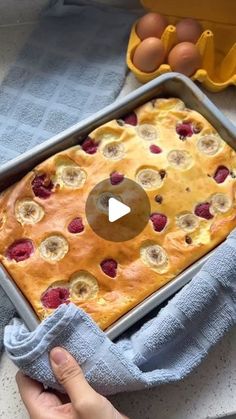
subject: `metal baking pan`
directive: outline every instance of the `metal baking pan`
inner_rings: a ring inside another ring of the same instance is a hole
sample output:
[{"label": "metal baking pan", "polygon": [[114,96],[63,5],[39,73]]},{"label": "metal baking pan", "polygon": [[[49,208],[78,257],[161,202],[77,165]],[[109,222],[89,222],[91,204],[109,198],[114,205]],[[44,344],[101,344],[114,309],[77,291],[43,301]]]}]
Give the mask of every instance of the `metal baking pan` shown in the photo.
[{"label": "metal baking pan", "polygon": [[[177,97],[184,101],[187,107],[191,108],[199,112],[211,123],[224,139],[232,148],[236,149],[236,128],[190,79],[177,73],[169,73],[161,76],[143,86],[126,96],[118,99],[112,104],[88,118],[57,135],[49,140],[5,164],[0,167],[0,192],[4,189],[20,179],[29,171],[45,159],[62,150],[82,142],[85,136],[97,127],[107,122],[112,119],[118,119],[125,114],[144,103],[156,97]],[[106,330],[108,337],[113,340],[135,323],[189,282],[192,278],[201,268],[206,261],[214,251],[214,249],[188,268],[175,278],[136,306],[118,320]],[[39,323],[39,320],[32,308],[3,266],[0,265],[0,283],[29,329],[33,331]]]}]

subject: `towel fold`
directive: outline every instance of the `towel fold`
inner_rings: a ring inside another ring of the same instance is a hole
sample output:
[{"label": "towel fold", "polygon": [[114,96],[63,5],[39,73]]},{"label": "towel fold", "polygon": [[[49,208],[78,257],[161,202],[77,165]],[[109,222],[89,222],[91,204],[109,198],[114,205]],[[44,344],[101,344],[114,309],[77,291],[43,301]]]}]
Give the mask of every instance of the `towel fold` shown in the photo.
[{"label": "towel fold", "polygon": [[3,290],[0,285],[0,357],[3,349],[3,341],[4,329],[5,327],[16,314],[16,311],[14,307],[9,299]]},{"label": "towel fold", "polygon": [[61,306],[34,331],[30,333],[21,321],[17,319],[10,325],[6,326],[4,342],[7,352],[12,361],[26,374],[48,386],[62,391],[53,374],[49,363],[48,352],[55,346],[61,346],[65,348],[75,357],[82,367],[88,380],[97,391],[105,395],[113,394],[119,392],[137,390],[178,380],[184,377],[194,369],[208,353],[210,349],[236,321],[236,230],[233,231],[225,242],[221,244],[199,273],[159,312],[157,316],[142,326],[137,332],[129,334],[113,343],[106,336],[94,323],[87,314],[72,304]]}]

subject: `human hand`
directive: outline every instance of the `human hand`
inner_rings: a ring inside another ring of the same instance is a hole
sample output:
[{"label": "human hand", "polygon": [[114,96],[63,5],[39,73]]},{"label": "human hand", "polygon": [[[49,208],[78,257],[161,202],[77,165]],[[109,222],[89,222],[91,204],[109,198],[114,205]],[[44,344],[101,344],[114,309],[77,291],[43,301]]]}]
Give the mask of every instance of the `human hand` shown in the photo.
[{"label": "human hand", "polygon": [[50,354],[50,361],[54,374],[58,381],[64,388],[68,396],[60,395],[58,393],[44,390],[43,385],[19,372],[15,375],[21,397],[29,413],[31,419],[128,419],[117,411],[107,399],[99,394],[88,384],[80,367],[74,358],[64,349],[58,347],[53,349]]}]

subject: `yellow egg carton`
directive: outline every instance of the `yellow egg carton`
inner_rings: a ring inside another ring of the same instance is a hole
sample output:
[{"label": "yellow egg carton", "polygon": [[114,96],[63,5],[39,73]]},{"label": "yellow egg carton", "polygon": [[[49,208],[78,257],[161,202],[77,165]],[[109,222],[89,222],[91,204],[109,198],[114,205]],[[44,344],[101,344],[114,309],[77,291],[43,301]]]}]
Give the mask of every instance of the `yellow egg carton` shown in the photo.
[{"label": "yellow egg carton", "polygon": [[[166,16],[170,24],[165,30],[161,38],[167,55],[177,41],[175,24],[183,18],[188,17],[194,18],[202,24],[204,31],[196,43],[202,58],[202,68],[200,68],[191,76],[192,80],[200,82],[205,87],[209,90],[215,92],[225,89],[228,85],[236,85],[236,0],[199,0],[195,1],[187,0],[180,0],[176,1],[170,0],[140,0],[147,12],[157,12]],[[137,35],[135,29],[137,21],[132,28],[129,41],[127,53],[127,64],[129,68],[135,75],[140,82],[145,83],[164,73],[172,71],[168,64],[162,64],[156,71],[149,73],[143,72],[133,65],[132,59],[135,50],[141,41]]]}]

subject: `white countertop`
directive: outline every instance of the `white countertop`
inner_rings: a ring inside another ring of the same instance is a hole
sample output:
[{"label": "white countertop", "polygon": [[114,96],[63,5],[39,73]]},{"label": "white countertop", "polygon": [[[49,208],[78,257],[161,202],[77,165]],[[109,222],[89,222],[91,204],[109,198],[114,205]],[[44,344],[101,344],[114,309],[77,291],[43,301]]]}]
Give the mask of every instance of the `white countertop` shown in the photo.
[{"label": "white countertop", "polygon": [[[236,419],[236,359],[235,355],[236,341],[236,326],[224,338],[211,352],[206,359],[190,376],[178,383],[166,385],[149,390],[133,393],[120,394],[111,398],[117,408],[133,419],[201,419],[218,417],[235,413]],[[20,0],[20,6],[18,0],[0,0],[0,37],[1,41],[0,58],[0,82],[6,73],[11,63],[35,24],[40,8],[46,4],[48,0]],[[16,367],[10,362],[4,354],[0,362],[0,418],[9,419],[26,419],[28,416],[20,399],[15,382]],[[236,99],[235,88],[218,94],[209,94],[210,97],[236,125]],[[138,86],[132,75],[129,75],[122,93],[124,94]],[[23,24],[26,20],[28,24]]]}]

